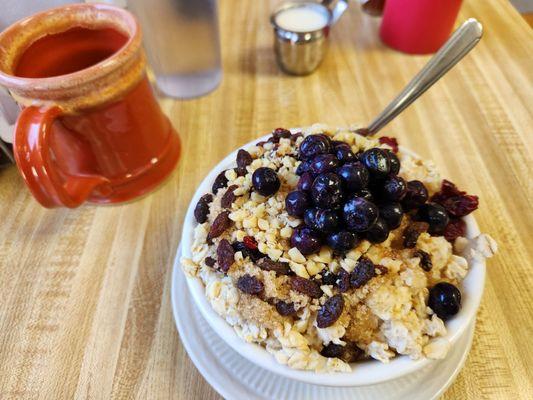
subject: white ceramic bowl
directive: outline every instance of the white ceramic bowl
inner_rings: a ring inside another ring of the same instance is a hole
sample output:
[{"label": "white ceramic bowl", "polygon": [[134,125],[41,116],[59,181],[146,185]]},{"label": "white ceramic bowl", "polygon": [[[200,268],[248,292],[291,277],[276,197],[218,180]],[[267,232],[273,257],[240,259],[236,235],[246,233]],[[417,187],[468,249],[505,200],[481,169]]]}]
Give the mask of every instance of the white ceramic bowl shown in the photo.
[{"label": "white ceramic bowl", "polygon": [[[203,316],[218,335],[230,346],[242,356],[261,367],[280,375],[308,383],[329,386],[364,386],[392,380],[419,370],[433,361],[429,359],[423,359],[414,361],[406,356],[400,356],[393,359],[387,364],[374,360],[363,361],[352,365],[352,372],[346,373],[320,373],[292,369],[285,365],[279,364],[272,355],[259,345],[247,343],[237,335],[233,328],[213,310],[205,295],[205,287],[200,278],[193,278],[187,277],[187,283],[195,303]],[[476,262],[470,265],[470,270],[464,281],[461,289],[462,295],[462,306],[460,312],[450,320],[446,322],[447,333],[445,337],[453,346],[458,340],[475,317],[482,296],[485,279],[485,263]],[[204,194],[210,192],[213,181],[220,172],[226,169],[234,167],[237,150],[230,154],[215,167],[202,182],[192,199],[184,221],[181,246],[183,257],[192,258],[191,247],[193,240],[193,232],[197,223],[194,218],[194,209],[200,197]],[[479,234],[479,229],[474,218],[470,215],[465,218],[467,226],[467,237],[471,238]],[[265,140],[270,134],[240,147],[245,149],[252,146],[260,140]],[[411,151],[401,148],[401,152],[417,156]]]}]

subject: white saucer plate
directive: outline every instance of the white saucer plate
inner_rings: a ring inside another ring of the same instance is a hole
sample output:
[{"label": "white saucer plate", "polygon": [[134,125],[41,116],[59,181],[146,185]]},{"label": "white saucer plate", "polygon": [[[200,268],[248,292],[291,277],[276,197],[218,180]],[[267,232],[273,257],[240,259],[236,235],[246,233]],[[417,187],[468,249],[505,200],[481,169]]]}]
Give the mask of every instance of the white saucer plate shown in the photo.
[{"label": "white saucer plate", "polygon": [[315,385],[279,376],[248,361],[229,346],[216,334],[202,316],[193,301],[179,262],[181,255],[180,249],[175,259],[172,277],[171,296],[173,312],[182,343],[196,367],[210,385],[227,400],[275,400],[317,400],[321,399],[336,400],[368,399],[407,400],[428,400],[438,398],[451,384],[465,362],[472,343],[475,324],[472,322],[452,348],[446,359],[434,362],[416,372],[388,382],[368,386],[350,387],[332,387]]}]

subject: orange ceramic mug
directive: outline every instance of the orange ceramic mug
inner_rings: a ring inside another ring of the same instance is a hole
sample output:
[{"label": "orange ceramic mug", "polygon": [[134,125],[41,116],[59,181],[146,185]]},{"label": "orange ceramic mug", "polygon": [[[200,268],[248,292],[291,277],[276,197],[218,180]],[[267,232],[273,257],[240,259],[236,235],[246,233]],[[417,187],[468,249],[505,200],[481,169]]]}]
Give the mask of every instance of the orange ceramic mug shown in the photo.
[{"label": "orange ceramic mug", "polygon": [[17,22],[0,34],[0,84],[6,87],[22,108],[15,128],[13,148],[18,167],[33,195],[45,207],[76,207],[86,201],[97,203],[115,203],[132,199],[151,190],[170,174],[178,161],[180,150],[179,138],[157,103],[145,73],[145,59],[141,44],[140,26],[130,13],[122,9],[106,5],[76,4],[43,12]]}]

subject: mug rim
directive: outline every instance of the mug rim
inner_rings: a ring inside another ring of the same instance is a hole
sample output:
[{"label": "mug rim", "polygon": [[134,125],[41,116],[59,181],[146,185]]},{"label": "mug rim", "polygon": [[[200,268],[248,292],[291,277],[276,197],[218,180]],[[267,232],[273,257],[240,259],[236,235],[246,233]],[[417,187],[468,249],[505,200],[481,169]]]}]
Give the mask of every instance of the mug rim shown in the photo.
[{"label": "mug rim", "polygon": [[[56,90],[64,90],[93,82],[128,64],[141,51],[141,29],[135,16],[126,10],[112,5],[91,3],[93,4],[74,4],[52,8],[29,16],[15,22],[0,33],[0,84],[15,92],[26,89],[30,85],[34,86],[33,92],[50,92]],[[93,65],[70,73],[56,76],[31,78],[16,76],[14,72],[18,59],[35,41],[50,33],[60,33],[79,26],[88,27],[111,27],[127,35],[127,40],[118,50],[108,57]],[[72,20],[63,23],[60,30],[47,29],[46,23],[52,24],[58,13],[75,16]],[[81,19],[85,14],[92,12],[107,14],[109,18],[98,22]],[[9,42],[23,30],[30,31],[26,35],[26,42]],[[10,57],[6,57],[10,52],[15,53]],[[119,21],[113,20],[113,16],[118,17]],[[35,27],[31,31],[29,27]]]}]

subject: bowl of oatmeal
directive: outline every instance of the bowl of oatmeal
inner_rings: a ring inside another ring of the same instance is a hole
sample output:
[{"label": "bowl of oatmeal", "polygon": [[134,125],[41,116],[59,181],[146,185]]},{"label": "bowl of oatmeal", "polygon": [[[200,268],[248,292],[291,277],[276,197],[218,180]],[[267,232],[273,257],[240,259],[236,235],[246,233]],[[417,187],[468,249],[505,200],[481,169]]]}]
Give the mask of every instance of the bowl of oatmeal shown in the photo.
[{"label": "bowl of oatmeal", "polygon": [[316,125],[291,131],[280,128],[232,153],[214,168],[201,184],[193,198],[184,221],[181,264],[192,296],[202,315],[223,340],[245,358],[275,373],[309,383],[334,386],[354,386],[375,384],[411,373],[446,355],[474,318],[481,299],[485,277],[485,259],[496,251],[496,243],[487,235],[481,234],[471,213],[478,207],[478,198],[458,189],[454,184],[441,178],[434,164],[397,145],[393,137],[369,138],[360,130]]}]

